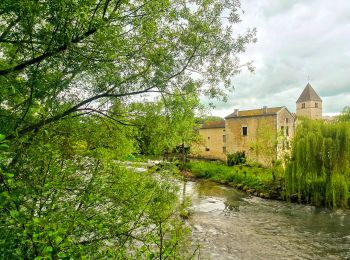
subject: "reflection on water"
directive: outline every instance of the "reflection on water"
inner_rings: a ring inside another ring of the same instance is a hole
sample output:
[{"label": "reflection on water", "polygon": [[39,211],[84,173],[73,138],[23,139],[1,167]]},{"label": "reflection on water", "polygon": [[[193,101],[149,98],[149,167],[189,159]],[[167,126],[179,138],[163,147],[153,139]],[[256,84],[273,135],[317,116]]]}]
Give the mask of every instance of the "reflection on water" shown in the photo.
[{"label": "reflection on water", "polygon": [[317,209],[313,207],[263,199],[249,196],[237,190],[210,182],[204,181],[202,182],[187,182],[184,189],[186,196],[190,196],[193,204],[192,209],[193,213],[189,221],[192,229],[193,239],[201,244],[201,258],[209,259],[350,259],[350,212],[342,210],[332,211],[321,209]]}]

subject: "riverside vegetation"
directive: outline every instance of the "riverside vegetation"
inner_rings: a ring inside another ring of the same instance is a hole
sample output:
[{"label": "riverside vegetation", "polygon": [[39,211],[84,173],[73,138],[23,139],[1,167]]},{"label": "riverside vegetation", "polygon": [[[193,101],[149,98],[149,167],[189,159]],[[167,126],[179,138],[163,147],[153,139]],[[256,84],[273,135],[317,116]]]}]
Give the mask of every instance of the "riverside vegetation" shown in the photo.
[{"label": "riverside vegetation", "polygon": [[121,165],[120,161],[139,153],[158,156],[165,150],[171,151],[179,145],[186,146],[196,138],[192,130],[196,127],[193,111],[200,111],[199,94],[214,98],[225,99],[227,92],[232,89],[231,78],[243,68],[251,68],[250,63],[241,63],[239,57],[248,44],[255,41],[256,29],[239,30],[241,9],[239,1],[221,0],[198,1],[180,0],[122,0],[100,0],[24,1],[2,0],[0,6],[0,259],[98,259],[102,258],[121,259],[182,259],[192,257],[186,242],[188,231],[181,219],[176,187],[169,177],[136,172]]},{"label": "riverside vegetation", "polygon": [[[134,1],[106,0],[23,1],[3,0],[0,5],[0,259],[97,259],[101,258],[122,259],[183,259],[192,255],[188,247],[188,230],[179,216],[181,209],[176,187],[167,175],[141,174],[122,166],[119,162],[140,153],[147,156],[161,156],[165,150],[170,151],[180,146],[186,147],[198,138],[193,130],[197,127],[195,115],[201,111],[199,95],[226,100],[228,90],[232,90],[231,78],[243,68],[253,69],[250,63],[241,64],[239,57],[249,43],[255,42],[256,29],[243,31],[239,26],[241,10],[239,0],[205,0],[201,1],[167,0]],[[236,36],[237,31],[244,32]]]},{"label": "riverside vegetation", "polygon": [[220,183],[229,185],[248,192],[256,196],[267,198],[282,199],[282,187],[283,181],[282,170],[280,166],[277,168],[267,168],[260,165],[247,163],[232,166],[228,166],[221,162],[191,162],[187,164],[187,170],[191,172],[195,178],[202,178],[211,180]]},{"label": "riverside vegetation", "polygon": [[197,178],[206,178],[217,182],[231,185],[262,197],[309,203],[316,206],[325,206],[331,208],[349,208],[350,202],[350,108],[346,107],[341,115],[337,117],[335,121],[331,122],[303,119],[299,120],[296,132],[292,145],[290,156],[286,157],[284,162],[274,162],[271,167],[266,167],[245,161],[244,153],[239,153],[229,156],[228,164],[234,166],[228,166],[219,162],[192,162],[187,165],[187,169]]}]

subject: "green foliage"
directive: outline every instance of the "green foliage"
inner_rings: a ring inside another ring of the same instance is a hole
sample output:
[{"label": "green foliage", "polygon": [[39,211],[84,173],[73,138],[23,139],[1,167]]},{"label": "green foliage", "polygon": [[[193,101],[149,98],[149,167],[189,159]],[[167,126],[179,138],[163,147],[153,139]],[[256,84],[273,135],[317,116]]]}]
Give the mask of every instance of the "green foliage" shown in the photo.
[{"label": "green foliage", "polygon": [[[231,78],[245,65],[240,64],[238,55],[244,51],[247,44],[255,40],[256,30],[250,30],[239,35],[234,35],[235,25],[240,22],[240,1],[216,0],[194,2],[181,0],[133,1],[92,1],[52,1],[40,3],[14,2],[10,0],[0,1],[0,53],[0,85],[1,89],[0,102],[0,132],[11,137],[28,133],[73,114],[89,113],[94,114],[105,114],[104,110],[108,101],[144,94],[193,94],[224,98],[227,89],[232,89]],[[229,22],[222,23],[222,16],[227,17]],[[119,121],[123,121],[123,115],[115,116]],[[193,77],[193,70],[199,72]]]},{"label": "green foliage", "polygon": [[232,154],[227,154],[227,165],[230,166],[238,165],[243,164],[246,162],[246,158],[245,153],[244,151],[239,151]]},{"label": "green foliage", "polygon": [[221,163],[207,162],[190,162],[187,167],[193,174],[197,178],[202,178],[207,179],[221,183],[230,184],[257,190],[259,192],[269,192],[269,188],[273,183],[273,178],[272,173],[270,168],[266,168],[254,166],[246,165],[238,165],[231,167],[225,165]]},{"label": "green foliage", "polygon": [[339,116],[338,115],[336,119],[341,122],[350,122],[350,106],[346,106],[343,110],[341,114]]},{"label": "green foliage", "polygon": [[196,139],[196,133],[194,129],[196,125],[194,114],[194,110],[199,107],[199,101],[196,97],[184,96],[179,94],[166,97],[166,103],[159,101],[144,103],[133,103],[130,109],[132,114],[138,116],[131,122],[135,125],[137,132],[137,141],[141,154],[148,155],[163,155],[164,151],[172,151],[179,145],[183,143],[189,144]]},{"label": "green foliage", "polygon": [[[185,258],[180,251],[182,238],[186,231],[176,216],[177,201],[174,186],[147,175],[136,174],[119,167],[116,162],[141,149],[155,155],[165,148],[189,142],[193,139],[193,118],[199,94],[222,98],[231,85],[230,80],[241,68],[238,55],[244,51],[247,44],[255,40],[255,29],[234,37],[234,24],[241,22],[239,1],[215,0],[194,2],[178,0],[140,1],[79,0],[75,1],[22,1],[2,0],[0,4],[0,172],[0,259],[83,258]],[[146,116],[131,113],[130,104],[149,100],[150,95],[161,97],[165,105],[154,102],[139,108]],[[222,15],[228,18],[229,23],[222,23]],[[194,78],[193,70],[199,72]]]},{"label": "green foliage", "polygon": [[[179,219],[177,207],[178,203],[176,186],[166,178],[161,181],[153,175],[135,173],[120,166],[114,159],[118,157],[120,152],[114,153],[116,147],[113,142],[109,143],[109,137],[117,141],[121,133],[113,130],[113,125],[108,125],[110,132],[97,123],[76,119],[56,124],[52,131],[43,131],[32,138],[30,146],[21,146],[22,153],[11,161],[1,160],[1,190],[0,258],[4,259],[41,257],[46,258],[101,258],[105,257],[116,258],[129,258],[153,256],[158,258],[160,254],[176,256],[187,231]],[[100,128],[99,135],[92,135],[92,128]],[[76,143],[86,143],[86,148],[77,147]],[[144,247],[140,246],[139,241],[143,241]],[[14,174],[8,173],[9,168]]]},{"label": "green foliage", "polygon": [[320,121],[314,121],[305,119],[298,122],[296,134],[293,144],[292,152],[290,160],[287,164],[286,177],[285,181],[286,185],[287,197],[289,198],[293,195],[297,194],[299,201],[305,201],[318,206],[323,205],[334,208],[339,207],[348,207],[349,192],[350,168],[350,126],[349,122],[334,122],[332,123]]},{"label": "green foliage", "polygon": [[6,136],[2,134],[0,134],[0,151],[4,151],[8,150],[9,146],[8,147],[8,142],[9,141],[5,140]]}]

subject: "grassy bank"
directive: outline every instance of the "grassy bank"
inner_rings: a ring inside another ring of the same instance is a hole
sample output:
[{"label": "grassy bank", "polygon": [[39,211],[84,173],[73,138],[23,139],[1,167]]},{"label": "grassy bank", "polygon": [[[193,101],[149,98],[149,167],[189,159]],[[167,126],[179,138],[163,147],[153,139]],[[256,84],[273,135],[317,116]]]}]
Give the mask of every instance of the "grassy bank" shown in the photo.
[{"label": "grassy bank", "polygon": [[192,173],[193,177],[207,179],[220,183],[232,186],[245,191],[254,195],[266,198],[282,199],[283,195],[281,174],[279,169],[270,168],[266,168],[259,165],[250,165],[248,164],[232,166],[227,166],[222,163],[214,162],[190,162],[186,167],[187,170]]}]

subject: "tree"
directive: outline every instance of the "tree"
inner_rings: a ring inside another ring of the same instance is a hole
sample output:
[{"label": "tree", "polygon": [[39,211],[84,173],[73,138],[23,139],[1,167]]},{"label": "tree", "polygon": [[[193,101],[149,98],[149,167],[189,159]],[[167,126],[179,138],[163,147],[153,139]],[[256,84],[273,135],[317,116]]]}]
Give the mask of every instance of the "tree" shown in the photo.
[{"label": "tree", "polygon": [[287,165],[285,180],[287,198],[297,195],[299,201],[305,201],[318,206],[323,205],[334,208],[341,207],[345,208],[349,206],[349,201],[350,157],[350,128],[348,122],[328,122],[304,119],[298,123],[295,136],[293,141],[291,157]]},{"label": "tree", "polygon": [[342,112],[337,118],[338,121],[343,122],[350,122],[350,107],[348,106],[344,107],[344,108]]},{"label": "tree", "polygon": [[94,258],[108,257],[121,259],[143,257],[157,257],[161,254],[171,256],[182,255],[178,251],[184,238],[181,234],[186,233],[186,229],[179,220],[177,213],[177,187],[165,178],[161,181],[150,174],[139,174],[128,170],[114,161],[133,150],[132,140],[125,138],[128,128],[108,121],[104,122],[105,118],[71,118],[51,126],[50,131],[44,130],[35,135],[27,149],[21,148],[26,152],[13,159],[3,142],[1,146],[6,150],[0,151],[0,179],[1,183],[0,198],[0,258],[41,258],[79,258],[88,256]]},{"label": "tree", "polygon": [[[233,25],[239,21],[239,1],[219,0],[201,1],[197,3],[190,1],[127,1],[113,0],[87,1],[15,2],[7,0],[0,3],[0,11],[2,23],[0,29],[0,48],[2,55],[0,60],[1,114],[0,131],[10,138],[37,130],[46,125],[57,121],[68,116],[85,113],[96,106],[102,106],[110,99],[119,98],[151,93],[173,93],[174,89],[181,92],[189,90],[204,93],[212,97],[223,96],[225,91],[217,86],[230,86],[230,78],[240,70],[241,66],[237,55],[245,50],[245,44],[254,41],[255,30],[233,37]],[[195,73],[197,80],[192,80]]]},{"label": "tree", "polygon": [[141,154],[161,156],[165,152],[173,152],[177,147],[180,151],[181,149],[182,159],[184,154],[182,152],[190,146],[197,138],[197,134],[195,130],[196,125],[195,111],[201,109],[198,98],[190,92],[185,95],[179,93],[171,95],[164,95],[162,100],[159,99],[155,102],[140,103],[138,102],[131,105],[131,113],[134,119],[132,122],[136,127],[138,131],[137,139],[139,144]]},{"label": "tree", "polygon": [[[88,255],[94,258],[105,256],[113,258],[164,256],[165,252],[176,256],[180,238],[176,236],[182,230],[175,217],[176,195],[173,186],[128,171],[116,164],[115,160],[135,151],[134,128],[129,125],[131,115],[125,112],[120,104],[128,104],[147,95],[154,94],[162,97],[176,95],[178,99],[174,99],[174,120],[180,121],[182,113],[189,111],[180,109],[180,96],[205,94],[211,97],[224,97],[225,87],[230,87],[230,78],[242,68],[237,55],[244,51],[247,43],[254,41],[255,31],[249,31],[242,35],[233,36],[234,25],[239,22],[239,1],[221,0],[197,1],[164,0],[150,1],[107,0],[19,1],[5,0],[0,2],[0,133],[1,139],[0,170],[0,258],[70,257],[79,258]],[[180,135],[183,128],[175,130]],[[166,236],[173,239],[164,241]],[[165,235],[164,230],[170,231]]]}]

